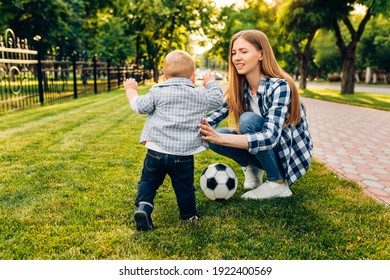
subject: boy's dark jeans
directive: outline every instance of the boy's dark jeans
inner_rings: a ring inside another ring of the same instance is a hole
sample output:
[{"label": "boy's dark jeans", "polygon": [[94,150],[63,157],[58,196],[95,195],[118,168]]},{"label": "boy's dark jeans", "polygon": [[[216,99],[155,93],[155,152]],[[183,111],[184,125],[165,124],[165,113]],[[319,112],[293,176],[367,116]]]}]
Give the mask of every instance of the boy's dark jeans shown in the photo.
[{"label": "boy's dark jeans", "polygon": [[181,219],[188,219],[197,214],[195,195],[194,178],[194,156],[180,156],[161,153],[152,150],[148,150],[144,162],[141,178],[138,184],[138,190],[135,202],[137,208],[140,201],[151,203],[152,205],[158,189],[164,181],[166,174],[170,176],[175,193],[180,212]]}]

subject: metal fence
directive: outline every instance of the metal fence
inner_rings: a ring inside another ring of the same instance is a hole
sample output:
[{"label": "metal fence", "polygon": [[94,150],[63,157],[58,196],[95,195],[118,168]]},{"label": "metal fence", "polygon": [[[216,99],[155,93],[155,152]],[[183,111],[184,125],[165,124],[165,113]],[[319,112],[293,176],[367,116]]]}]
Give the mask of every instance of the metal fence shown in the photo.
[{"label": "metal fence", "polygon": [[153,73],[149,70],[145,70],[134,65],[126,63],[122,65],[111,65],[109,61],[99,61],[96,56],[87,61],[80,61],[76,54],[70,57],[59,61],[53,58],[51,59],[41,60],[38,51],[31,49],[26,39],[17,38],[11,29],[6,29],[4,36],[0,36],[0,114],[6,112],[22,109],[38,105],[58,103],[71,98],[77,98],[82,95],[102,93],[107,92],[120,87],[124,78],[134,77],[140,83],[152,79]]}]

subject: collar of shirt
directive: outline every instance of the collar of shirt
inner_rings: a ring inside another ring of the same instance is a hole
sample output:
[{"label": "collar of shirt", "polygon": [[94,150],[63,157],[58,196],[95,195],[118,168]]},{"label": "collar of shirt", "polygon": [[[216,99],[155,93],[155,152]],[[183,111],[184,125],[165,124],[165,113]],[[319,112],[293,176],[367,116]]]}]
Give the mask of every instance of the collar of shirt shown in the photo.
[{"label": "collar of shirt", "polygon": [[[267,78],[262,77],[261,76],[260,81],[257,91],[257,94],[264,94],[266,89],[266,86]],[[244,87],[244,93],[250,95],[251,95],[250,87],[248,82],[245,82]]]},{"label": "collar of shirt", "polygon": [[244,85],[244,90],[247,108],[252,110],[254,112],[259,115],[261,115],[260,109],[259,98],[263,95],[265,94],[266,86],[266,78],[261,77],[259,85],[256,94],[254,95],[251,94],[250,87],[249,85],[246,81]]},{"label": "collar of shirt", "polygon": [[176,85],[184,85],[192,87],[195,87],[191,80],[192,79],[181,77],[173,77],[166,80],[165,81],[155,85],[155,87],[162,87]]}]

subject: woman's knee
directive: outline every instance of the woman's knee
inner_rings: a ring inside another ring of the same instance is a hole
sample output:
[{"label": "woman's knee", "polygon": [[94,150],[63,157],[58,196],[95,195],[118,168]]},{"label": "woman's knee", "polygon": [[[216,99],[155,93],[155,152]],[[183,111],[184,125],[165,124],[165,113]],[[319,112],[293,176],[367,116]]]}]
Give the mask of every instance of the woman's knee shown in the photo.
[{"label": "woman's knee", "polygon": [[239,123],[239,129],[241,134],[250,133],[261,131],[262,127],[264,123],[264,119],[260,116],[255,113],[251,112],[245,112],[240,116]]},{"label": "woman's knee", "polygon": [[217,128],[214,130],[218,133],[223,134],[230,134],[233,132],[228,128]]}]

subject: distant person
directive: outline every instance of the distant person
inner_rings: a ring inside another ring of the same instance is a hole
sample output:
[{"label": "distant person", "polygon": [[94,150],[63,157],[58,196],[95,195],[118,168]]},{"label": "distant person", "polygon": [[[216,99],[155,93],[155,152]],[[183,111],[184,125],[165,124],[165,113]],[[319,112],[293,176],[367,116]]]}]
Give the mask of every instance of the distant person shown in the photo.
[{"label": "distant person", "polygon": [[[242,167],[245,176],[244,189],[249,190],[241,196],[247,199],[265,199],[277,197],[287,197],[293,195],[289,187],[299,178],[307,172],[312,159],[312,140],[308,127],[304,106],[300,101],[297,88],[292,78],[278,65],[268,39],[264,33],[257,30],[245,30],[235,34],[231,39],[229,53],[229,83],[225,95],[227,101],[219,108],[209,114],[199,125],[199,130],[203,135],[203,139],[209,142],[210,149],[234,160]],[[222,128],[213,129],[228,116],[233,129]],[[265,170],[267,177],[267,181],[263,183],[263,176]]]},{"label": "distant person", "polygon": [[163,75],[164,81],[153,86],[146,95],[138,96],[137,91],[137,82],[131,78],[124,81],[124,87],[132,109],[138,113],[148,115],[140,140],[148,149],[144,163],[135,201],[137,208],[134,215],[137,230],[145,231],[155,229],[151,217],[154,206],[154,200],[157,191],[167,174],[170,176],[176,196],[181,220],[197,220],[199,216],[196,206],[194,179],[194,154],[207,150],[207,143],[202,139],[197,126],[207,112],[215,109],[223,104],[223,93],[218,81],[214,80],[216,76],[209,71],[203,75],[203,87],[195,87],[196,76],[194,59],[185,51],[178,50],[169,53],[164,60],[163,69]]}]

